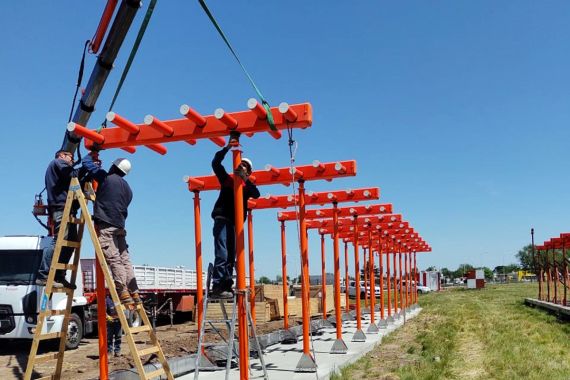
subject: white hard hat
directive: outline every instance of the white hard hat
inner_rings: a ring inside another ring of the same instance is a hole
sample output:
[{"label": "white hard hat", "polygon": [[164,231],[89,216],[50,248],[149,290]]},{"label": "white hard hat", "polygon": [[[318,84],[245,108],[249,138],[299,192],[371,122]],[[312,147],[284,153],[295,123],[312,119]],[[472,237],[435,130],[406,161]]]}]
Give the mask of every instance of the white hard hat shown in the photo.
[{"label": "white hard hat", "polygon": [[251,171],[253,171],[253,164],[251,160],[247,158],[242,158],[242,162],[244,162],[248,164]]},{"label": "white hard hat", "polygon": [[126,175],[128,174],[131,169],[131,165],[130,161],[125,158],[119,158],[113,161],[113,165],[115,166]]}]

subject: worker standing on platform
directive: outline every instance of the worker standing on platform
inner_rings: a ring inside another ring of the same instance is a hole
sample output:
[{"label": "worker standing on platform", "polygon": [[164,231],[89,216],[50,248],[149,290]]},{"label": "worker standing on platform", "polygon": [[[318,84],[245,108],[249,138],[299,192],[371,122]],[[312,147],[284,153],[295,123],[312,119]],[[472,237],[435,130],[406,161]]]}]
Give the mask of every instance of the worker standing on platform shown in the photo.
[{"label": "worker standing on platform", "polygon": [[[211,215],[214,220],[213,232],[215,247],[215,254],[214,269],[212,277],[212,297],[219,298],[229,298],[233,297],[232,287],[234,283],[232,279],[235,262],[235,240],[234,207],[234,179],[227,172],[221,163],[230,149],[239,144],[239,133],[230,135],[229,144],[216,153],[212,162],[212,167],[220,185],[220,192]],[[244,221],[246,217],[248,198],[259,198],[260,193],[256,186],[249,179],[253,168],[252,161],[243,157],[240,164],[233,174],[239,177],[245,182],[243,191]]]},{"label": "worker standing on platform", "polygon": [[117,292],[122,303],[128,305],[141,302],[139,291],[130,258],[126,238],[125,222],[128,214],[128,209],[133,195],[130,187],[123,177],[127,175],[131,169],[131,164],[126,158],[119,158],[115,160],[107,172],[93,162],[93,157],[97,157],[95,152],[83,158],[83,166],[98,183],[93,218],[98,234],[99,242],[111,271]]},{"label": "worker standing on platform", "polygon": [[[36,285],[45,286],[54,255],[55,241],[60,230],[63,213],[72,176],[77,174],[73,167],[74,162],[72,153],[64,150],[58,150],[55,155],[55,159],[50,162],[45,174],[45,185],[47,194],[48,206],[48,210],[51,221],[53,241],[48,247],[44,248],[43,256],[36,280]],[[77,286],[68,282],[65,278],[65,270],[57,270],[54,279],[53,288],[59,288],[66,287],[74,290]],[[68,264],[75,248],[63,246],[59,258],[59,263]],[[74,224],[67,224],[64,239],[71,241],[77,241],[77,226]],[[74,216],[78,207],[73,207],[71,212]]]}]

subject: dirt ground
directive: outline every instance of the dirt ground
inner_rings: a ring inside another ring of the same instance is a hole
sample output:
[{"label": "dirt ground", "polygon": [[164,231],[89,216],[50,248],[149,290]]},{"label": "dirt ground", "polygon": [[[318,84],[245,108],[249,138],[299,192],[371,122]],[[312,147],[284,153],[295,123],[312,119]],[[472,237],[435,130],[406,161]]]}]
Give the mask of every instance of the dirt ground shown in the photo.
[{"label": "dirt ground", "polygon": [[[98,342],[96,334],[83,339],[78,349],[65,352],[62,379],[99,379],[99,365]],[[186,322],[180,324],[161,326],[157,327],[157,336],[167,358],[187,355],[195,352],[197,345],[197,330],[194,322]],[[0,346],[0,379],[22,379],[25,372],[31,342],[7,342]],[[109,372],[120,369],[126,369],[134,367],[134,363],[131,357],[125,337],[123,337],[121,347],[121,357],[109,357]],[[256,333],[260,335],[282,328],[284,322],[280,320],[257,325]],[[53,365],[47,363],[35,366],[37,377],[47,376],[53,372]],[[40,347],[40,353],[57,352],[57,347],[52,343],[48,342]],[[206,342],[214,342],[222,340],[218,335],[207,330],[206,337]],[[146,338],[147,334],[138,334],[137,336]],[[146,343],[142,340],[136,342],[142,344]]]}]

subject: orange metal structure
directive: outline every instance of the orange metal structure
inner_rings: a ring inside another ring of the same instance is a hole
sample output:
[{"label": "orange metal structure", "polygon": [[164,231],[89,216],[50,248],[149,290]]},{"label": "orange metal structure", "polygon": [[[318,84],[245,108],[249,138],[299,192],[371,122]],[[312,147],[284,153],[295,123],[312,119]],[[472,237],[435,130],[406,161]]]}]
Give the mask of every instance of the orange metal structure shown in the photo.
[{"label": "orange metal structure", "polygon": [[[268,165],[264,171],[254,171],[249,179],[258,186],[263,185],[280,184],[289,185],[294,181],[299,183],[299,193],[298,198],[300,221],[300,227],[302,284],[303,342],[303,354],[297,366],[297,371],[308,371],[312,372],[316,370],[316,365],[309,346],[310,337],[309,328],[310,319],[309,312],[309,299],[308,248],[306,230],[306,224],[303,217],[305,212],[305,193],[304,182],[310,180],[331,180],[336,178],[356,175],[356,161],[345,161],[329,163],[322,163],[315,161],[312,165],[298,166],[291,168],[275,168]],[[238,300],[238,313],[245,315],[245,305],[240,298],[240,292],[245,293],[245,253],[238,250],[244,250],[243,237],[243,220],[236,218],[236,265]],[[203,176],[201,177],[185,177],[189,190],[195,192],[210,190],[216,190],[220,188],[219,182],[215,176]],[[247,339],[240,339],[240,352],[249,352]],[[240,322],[239,337],[248,336],[246,324]],[[369,199],[378,189],[362,193],[363,199]],[[241,197],[235,198],[236,210],[243,207]],[[197,263],[196,272],[201,273],[202,269]],[[202,288],[198,288],[197,292],[201,299]],[[358,194],[345,195],[354,199]],[[242,366],[248,363],[240,361],[240,372]],[[234,181],[234,187],[237,182],[243,187],[242,181]],[[234,190],[234,196],[237,197],[237,186]],[[240,162],[234,157],[234,165]],[[238,149],[234,149],[234,155],[238,153]],[[244,288],[240,286],[242,277]],[[238,261],[244,259],[243,265]],[[242,244],[237,245],[240,239]],[[313,199],[312,195],[307,199]],[[286,280],[286,274],[282,277]],[[241,223],[241,230],[238,228]]]},{"label": "orange metal structure", "polygon": [[[192,144],[197,140],[206,138],[211,139],[218,145],[224,145],[223,137],[228,135],[230,131],[236,131],[251,137],[255,134],[263,132],[269,133],[275,138],[280,138],[282,133],[272,131],[263,115],[251,109],[244,111],[228,113],[221,109],[217,109],[214,115],[203,116],[188,106],[184,105],[179,108],[184,118],[162,121],[151,115],[146,116],[143,123],[137,124],[113,112],[107,113],[107,120],[113,123],[117,127],[105,128],[99,132],[91,130],[75,123],[69,123],[67,130],[85,138],[85,144],[88,149],[103,149],[133,147],[141,145],[150,147],[156,144],[181,141],[186,141]],[[276,129],[281,130],[289,128],[308,128],[312,123],[312,109],[309,103],[290,105],[282,102],[283,107],[272,107],[271,110]]]}]

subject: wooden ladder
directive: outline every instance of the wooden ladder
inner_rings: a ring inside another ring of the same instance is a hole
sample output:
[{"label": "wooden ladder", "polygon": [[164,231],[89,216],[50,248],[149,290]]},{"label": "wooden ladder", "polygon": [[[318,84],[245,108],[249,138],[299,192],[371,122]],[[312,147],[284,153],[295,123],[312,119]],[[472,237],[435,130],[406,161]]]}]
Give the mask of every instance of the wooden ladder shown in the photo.
[{"label": "wooden ladder", "polygon": [[[142,325],[135,327],[130,327],[125,314],[128,310],[120,301],[113,279],[104,257],[87,204],[87,200],[77,178],[73,177],[71,181],[55,246],[54,253],[45,289],[45,297],[49,302],[43,301],[36,328],[24,378],[26,380],[31,380],[36,364],[57,360],[55,370],[51,375],[42,377],[38,380],[59,380],[61,376],[66,342],[73,297],[73,290],[68,288],[53,288],[56,270],[71,270],[71,284],[75,283],[79,269],[81,245],[84,229],[87,227],[110,294],[118,313],[119,319],[138,373],[141,379],[148,380],[162,375],[166,376],[169,380],[173,379],[169,366],[150,322],[142,304],[136,304],[134,308],[141,318]],[[59,338],[59,352],[38,355],[38,348],[41,340]],[[61,332],[49,333],[43,333],[46,317],[63,316]],[[145,372],[141,357],[156,354],[162,367],[151,372]],[[64,293],[67,297],[66,310],[51,310],[51,300],[53,293]],[[73,264],[63,264],[59,262],[62,247],[70,247],[74,249]],[[68,223],[78,225],[78,235],[77,242],[69,241],[64,238]],[[147,333],[150,341],[147,347],[139,348],[135,342],[135,334]],[[72,206],[73,202],[78,202],[81,211],[79,219],[71,215]],[[87,191],[88,199],[93,201],[95,197],[91,184],[87,183]],[[103,283],[96,286],[104,286]]]}]

